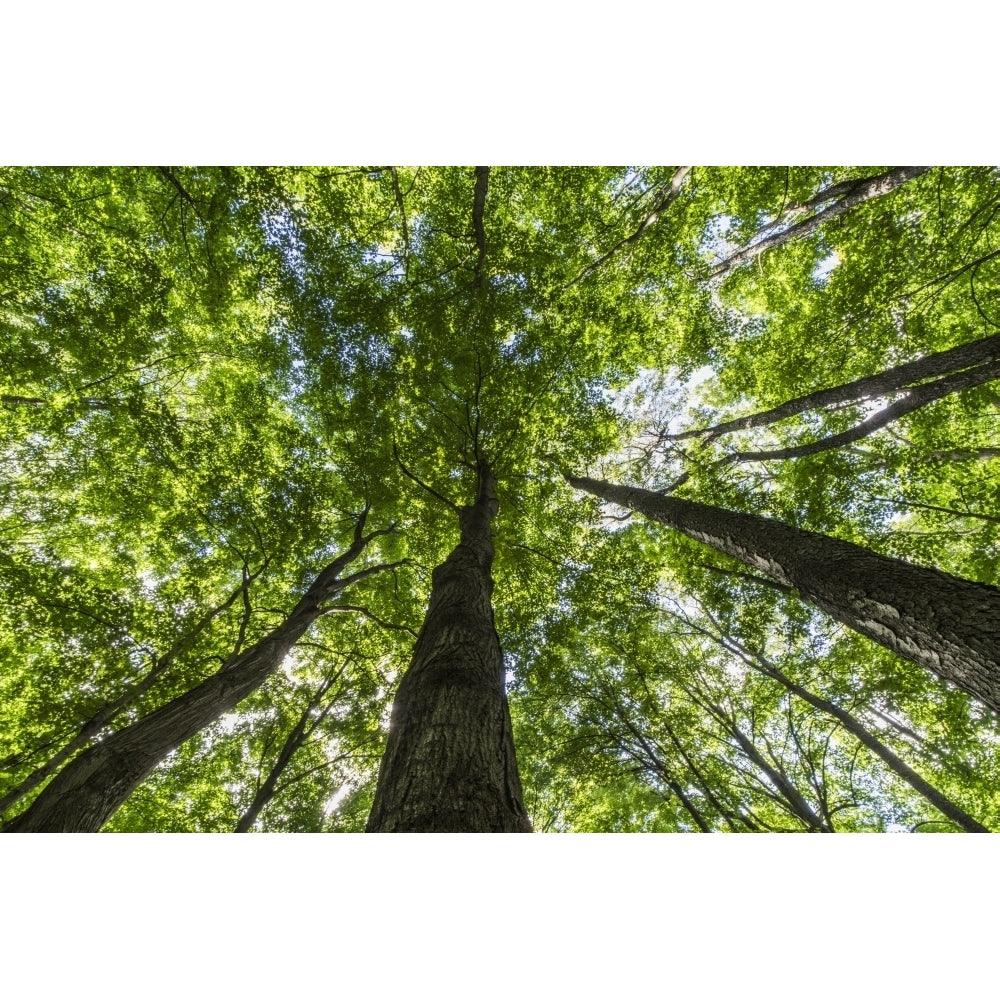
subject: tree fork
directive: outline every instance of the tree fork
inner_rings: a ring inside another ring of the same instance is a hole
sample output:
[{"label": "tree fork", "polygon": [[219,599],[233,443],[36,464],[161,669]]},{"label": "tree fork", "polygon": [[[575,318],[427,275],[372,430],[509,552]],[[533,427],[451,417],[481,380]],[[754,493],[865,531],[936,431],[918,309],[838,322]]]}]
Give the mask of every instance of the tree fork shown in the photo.
[{"label": "tree fork", "polygon": [[491,599],[493,587],[491,523],[496,514],[495,479],[486,461],[479,462],[478,497],[473,505],[459,508],[460,543],[434,571],[428,609],[407,670],[402,679],[393,704],[388,743],[382,762],[367,832],[532,832],[523,803],[506,694],[503,656],[494,623]]},{"label": "tree fork", "polygon": [[878,554],[861,546],[756,515],[730,511],[641,489],[566,475],[568,484],[673,528],[768,575],[842,623],[901,656],[928,669],[1000,713],[1000,589]]}]

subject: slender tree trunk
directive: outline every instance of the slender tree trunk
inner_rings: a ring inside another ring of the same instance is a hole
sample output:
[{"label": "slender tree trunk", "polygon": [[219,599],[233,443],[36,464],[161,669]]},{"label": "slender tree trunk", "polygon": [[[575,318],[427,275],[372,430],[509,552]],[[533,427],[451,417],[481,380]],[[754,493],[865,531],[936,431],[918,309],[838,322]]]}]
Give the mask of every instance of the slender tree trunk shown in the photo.
[{"label": "slender tree trunk", "polygon": [[670,773],[662,762],[657,759],[655,763],[655,770],[669,787],[688,814],[692,817],[700,832],[707,833],[712,832],[711,827],[695,806],[692,801],[686,794],[682,786]]},{"label": "slender tree trunk", "polygon": [[[779,683],[789,691],[819,710],[835,718],[866,747],[874,753],[900,778],[966,832],[991,832],[934,786],[919,775],[878,738],[858,719],[845,709],[803,687],[791,679],[774,663],[761,653],[747,648],[739,641],[721,632],[717,634],[696,624],[685,616],[681,620],[736,656],[753,669]],[[916,733],[881,713],[874,712],[912,739],[920,739]]]},{"label": "slender tree trunk", "polygon": [[363,570],[341,579],[339,574],[359,555],[371,539],[382,532],[361,535],[365,516],[361,516],[349,551],[326,566],[283,622],[228,665],[186,693],[79,754],[56,775],[27,810],[5,826],[4,832],[97,832],[155,766],[184,741],[223,715],[258,688],[278,666],[295,643],[324,611],[323,604],[349,584],[388,567],[381,566]]},{"label": "slender tree trunk", "polygon": [[571,486],[635,511],[736,558],[789,587],[839,621],[907,659],[933,671],[994,710],[1000,712],[1000,589],[885,556],[854,544],[755,515],[739,513],[631,487],[619,486],[588,478],[566,477]]},{"label": "slender tree trunk", "polygon": [[677,441],[705,435],[717,436],[739,430],[770,425],[805,411],[863,401],[914,388],[922,382],[988,364],[1000,358],[1000,335],[994,335],[969,343],[960,345],[848,383],[815,391],[787,401],[774,408],[726,421],[710,427],[662,436],[663,441]]},{"label": "slender tree trunk", "polygon": [[731,830],[735,832],[739,830],[739,824],[755,832],[759,829],[752,821],[738,811],[734,813],[725,805],[721,802],[711,789],[711,784],[698,768],[693,759],[687,752],[671,726],[662,718],[661,723],[670,739],[705,796],[729,826]]},{"label": "slender tree trunk", "polygon": [[244,833],[250,830],[265,807],[274,796],[277,790],[277,784],[284,770],[306,738],[305,726],[308,720],[308,708],[286,739],[276,761],[269,771],[267,777],[258,787],[251,803],[236,824],[234,832]]},{"label": "slender tree trunk", "polygon": [[[790,241],[808,236],[823,224],[846,213],[858,205],[872,199],[889,193],[906,182],[930,170],[928,166],[905,166],[895,168],[881,175],[859,180],[849,185],[837,185],[829,189],[829,196],[841,194],[837,201],[813,215],[785,229],[762,238],[737,252],[716,266],[709,274],[709,278],[719,278],[727,275],[741,265],[759,256],[765,251]],[[811,199],[811,203],[819,203],[819,197]]]},{"label": "slender tree trunk", "polygon": [[642,753],[637,752],[625,735],[613,737],[619,750],[629,756],[645,769],[652,769],[669,787],[695,822],[701,832],[711,832],[711,827],[686,794],[682,786],[674,777],[661,757],[617,701],[609,704],[594,699],[597,703],[610,708],[641,748]]},{"label": "slender tree trunk", "polygon": [[724,724],[747,758],[758,767],[777,790],[781,800],[789,811],[804,823],[810,832],[821,832],[828,833],[833,831],[817,814],[783,771],[766,760],[746,734],[722,713],[721,707],[714,705],[710,709]]},{"label": "slender tree trunk", "polygon": [[967,832],[986,833],[991,832],[912,769],[888,747],[875,737],[863,724],[847,711],[823,698],[813,694],[790,679],[775,665],[758,654],[747,652],[756,668],[814,707],[838,719],[846,730],[851,733],[864,745],[875,754],[899,777],[963,830]]},{"label": "slender tree trunk", "polygon": [[692,700],[717,720],[728,734],[732,736],[746,758],[763,773],[774,790],[767,789],[767,782],[760,782],[769,796],[786,810],[805,824],[809,832],[833,832],[832,828],[816,813],[788,777],[780,763],[772,755],[773,763],[768,761],[757,749],[752,739],[739,728],[733,716],[726,712],[722,706],[711,700],[710,696],[701,694],[685,685],[685,689]]},{"label": "slender tree trunk", "polygon": [[275,797],[281,776],[296,753],[328,714],[338,699],[334,696],[320,714],[314,718],[313,714],[342,670],[335,675],[325,680],[316,691],[285,740],[276,760],[264,781],[258,785],[254,798],[237,823],[234,833],[249,832],[265,806]]},{"label": "slender tree trunk", "polygon": [[531,826],[523,804],[505,688],[505,671],[491,606],[493,549],[490,526],[498,508],[494,495],[495,481],[486,463],[480,463],[477,503],[459,510],[460,543],[434,572],[428,610],[408,668],[401,681],[393,705],[387,749],[383,758],[367,832],[530,832]]}]

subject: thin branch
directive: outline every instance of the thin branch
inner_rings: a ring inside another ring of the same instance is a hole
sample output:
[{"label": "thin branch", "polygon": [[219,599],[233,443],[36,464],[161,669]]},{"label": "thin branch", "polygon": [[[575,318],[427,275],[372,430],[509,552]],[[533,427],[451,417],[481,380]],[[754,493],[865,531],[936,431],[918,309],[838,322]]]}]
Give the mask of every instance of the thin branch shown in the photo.
[{"label": "thin branch", "polygon": [[402,191],[399,183],[397,170],[395,166],[391,166],[390,170],[397,206],[400,211],[403,240],[404,277],[408,281],[409,260],[410,252],[407,221]]},{"label": "thin branch", "polygon": [[747,572],[726,569],[707,563],[698,563],[697,566],[716,573],[735,577],[766,586],[786,594],[795,595],[796,591],[791,587],[782,584],[775,580],[770,579]]},{"label": "thin branch", "polygon": [[956,517],[977,519],[996,524],[1000,524],[1000,517],[981,514],[912,501],[898,501],[883,497],[871,496],[872,500],[883,502],[899,507],[917,509],[921,509],[950,514]]},{"label": "thin branch", "polygon": [[911,296],[927,288],[940,283],[950,283],[956,278],[988,261],[1000,257],[1000,248],[978,258],[958,268],[937,277],[905,293]]},{"label": "thin branch", "polygon": [[368,618],[384,628],[399,631],[405,631],[415,638],[418,637],[416,632],[408,626],[387,621],[379,617],[363,606],[339,604],[327,607],[322,609],[324,614],[338,612],[357,612]]},{"label": "thin branch", "polygon": [[599,268],[620,251],[638,241],[647,229],[658,221],[661,215],[677,197],[684,179],[694,167],[682,166],[675,173],[669,182],[658,190],[659,199],[651,210],[632,234],[624,238],[598,259],[589,265],[562,289],[564,291],[581,281]]},{"label": "thin branch", "polygon": [[394,440],[393,445],[393,455],[398,465],[405,475],[457,514],[460,511],[457,505],[443,496],[425,483],[405,466],[399,456],[397,446]]},{"label": "thin branch", "polygon": [[170,183],[176,190],[182,199],[188,203],[199,217],[201,218],[196,202],[168,167],[158,166],[157,169]]}]

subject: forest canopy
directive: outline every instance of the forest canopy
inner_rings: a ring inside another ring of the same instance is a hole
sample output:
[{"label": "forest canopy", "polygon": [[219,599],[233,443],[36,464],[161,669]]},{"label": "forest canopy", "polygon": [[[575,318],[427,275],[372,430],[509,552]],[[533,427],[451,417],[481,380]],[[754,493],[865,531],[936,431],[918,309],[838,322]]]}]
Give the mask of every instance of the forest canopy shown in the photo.
[{"label": "forest canopy", "polygon": [[0,489],[0,816],[6,830],[315,831],[458,829],[561,831],[984,831],[1000,829],[1000,432],[1000,175],[994,167],[381,167],[0,168],[0,416],[4,472]]}]

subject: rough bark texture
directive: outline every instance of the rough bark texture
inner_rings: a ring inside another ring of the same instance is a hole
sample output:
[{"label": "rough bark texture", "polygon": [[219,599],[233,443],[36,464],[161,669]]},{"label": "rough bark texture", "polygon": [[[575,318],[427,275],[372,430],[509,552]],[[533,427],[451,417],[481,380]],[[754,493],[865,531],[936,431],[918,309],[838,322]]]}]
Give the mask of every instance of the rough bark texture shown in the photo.
[{"label": "rough bark texture", "polygon": [[374,570],[363,570],[341,580],[339,573],[359,555],[373,535],[361,536],[362,517],[351,548],[322,571],[285,621],[235,660],[191,690],[78,755],[58,773],[26,811],[5,826],[4,832],[98,832],[134,789],[173,749],[228,711],[256,689],[278,667],[294,644],[323,612],[322,605],[349,583],[371,574]]},{"label": "rough bark texture", "polygon": [[368,832],[531,832],[531,825],[523,805],[504,682],[505,671],[491,606],[493,550],[490,525],[497,511],[492,474],[482,465],[477,503],[459,510],[461,541],[444,562],[434,570],[428,611],[408,668],[400,683],[393,707],[387,748],[382,761],[374,803],[367,827]]},{"label": "rough bark texture", "polygon": [[937,674],[996,711],[1000,711],[1000,589],[878,554],[858,545],[794,527],[765,517],[729,511],[636,488],[619,486],[587,478],[566,477],[572,486],[643,514],[736,558],[799,592],[801,596],[841,622],[887,648]]}]

